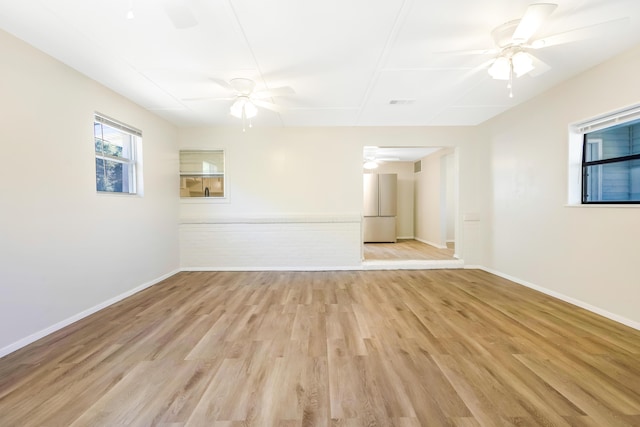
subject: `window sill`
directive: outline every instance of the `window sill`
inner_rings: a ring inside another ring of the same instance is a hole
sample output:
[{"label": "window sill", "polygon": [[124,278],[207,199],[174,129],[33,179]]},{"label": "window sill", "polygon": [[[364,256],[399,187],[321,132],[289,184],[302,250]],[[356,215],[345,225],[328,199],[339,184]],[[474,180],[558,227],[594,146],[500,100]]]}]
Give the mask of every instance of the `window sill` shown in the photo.
[{"label": "window sill", "polygon": [[144,196],[140,193],[134,193],[116,192],[100,191],[96,191],[96,194],[101,197],[134,197],[132,198],[140,197]]},{"label": "window sill", "polygon": [[573,208],[623,208],[627,209],[632,208],[630,209],[636,208],[636,209],[640,208],[640,203],[636,204],[565,204],[564,207]]},{"label": "window sill", "polygon": [[218,204],[229,203],[229,197],[219,197],[221,198],[213,197],[204,197],[198,198],[180,197],[180,203],[191,204]]}]

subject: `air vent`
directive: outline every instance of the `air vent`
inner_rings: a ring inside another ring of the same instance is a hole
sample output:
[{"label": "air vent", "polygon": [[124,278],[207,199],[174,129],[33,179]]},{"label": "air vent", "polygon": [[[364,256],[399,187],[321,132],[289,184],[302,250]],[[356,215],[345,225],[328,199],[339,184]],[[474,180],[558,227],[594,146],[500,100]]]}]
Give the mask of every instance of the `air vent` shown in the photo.
[{"label": "air vent", "polygon": [[421,160],[417,160],[419,161],[414,162],[414,173],[422,172],[421,171]]},{"label": "air vent", "polygon": [[389,103],[391,105],[410,105],[415,103],[417,101],[414,99],[397,99],[393,100],[390,100]]}]

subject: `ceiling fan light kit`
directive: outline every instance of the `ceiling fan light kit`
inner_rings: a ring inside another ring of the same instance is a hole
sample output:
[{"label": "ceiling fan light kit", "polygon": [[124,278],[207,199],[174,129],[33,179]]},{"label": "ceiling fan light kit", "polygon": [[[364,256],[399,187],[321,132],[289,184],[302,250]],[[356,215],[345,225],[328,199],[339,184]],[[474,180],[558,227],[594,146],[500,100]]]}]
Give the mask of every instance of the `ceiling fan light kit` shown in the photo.
[{"label": "ceiling fan light kit", "polygon": [[510,59],[503,56],[498,56],[492,64],[488,70],[488,74],[489,73],[493,79],[500,80],[509,80],[511,72],[512,64]]},{"label": "ceiling fan light kit", "polygon": [[532,56],[526,52],[522,51],[519,51],[512,55],[502,54],[501,56],[497,57],[488,70],[488,72],[494,79],[501,80],[509,80],[512,73],[515,73],[517,77],[521,77],[522,75],[526,74],[534,69],[533,60]]},{"label": "ceiling fan light kit", "polygon": [[363,165],[364,169],[370,170],[378,168],[378,163],[374,160],[366,160]]},{"label": "ceiling fan light kit", "polygon": [[533,59],[530,54],[523,51],[518,51],[520,52],[515,53],[511,59],[513,66],[513,70],[516,74],[518,78],[519,77],[531,71],[535,68],[533,65]]},{"label": "ceiling fan light kit", "polygon": [[255,117],[257,114],[257,108],[251,101],[248,96],[239,96],[230,107],[230,114],[237,118],[244,118],[249,119]]},{"label": "ceiling fan light kit", "polygon": [[130,0],[129,3],[129,8],[126,14],[126,18],[127,20],[131,20],[135,18],[135,16],[133,6],[133,0]]}]

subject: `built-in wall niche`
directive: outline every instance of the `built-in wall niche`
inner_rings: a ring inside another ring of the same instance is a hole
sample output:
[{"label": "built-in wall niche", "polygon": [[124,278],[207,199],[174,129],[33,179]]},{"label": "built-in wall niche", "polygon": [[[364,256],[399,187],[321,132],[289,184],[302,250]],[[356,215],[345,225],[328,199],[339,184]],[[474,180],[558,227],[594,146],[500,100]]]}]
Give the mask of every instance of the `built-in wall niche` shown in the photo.
[{"label": "built-in wall niche", "polygon": [[225,173],[224,150],[210,150],[206,151],[196,150],[185,150],[180,152],[180,198],[225,198]]}]

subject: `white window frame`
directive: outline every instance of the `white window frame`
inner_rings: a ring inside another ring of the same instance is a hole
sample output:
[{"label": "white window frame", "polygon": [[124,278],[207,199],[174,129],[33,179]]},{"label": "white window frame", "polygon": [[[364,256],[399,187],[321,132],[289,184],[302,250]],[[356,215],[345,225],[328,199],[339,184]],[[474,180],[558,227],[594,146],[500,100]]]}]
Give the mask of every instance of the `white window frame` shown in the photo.
[{"label": "white window frame", "polygon": [[[603,143],[602,139],[598,138],[594,138],[590,139],[587,139],[587,145],[595,146],[595,148],[597,151],[597,156],[594,158],[602,159]],[[602,181],[603,181],[602,177],[603,169],[602,165],[595,166],[597,173],[597,181],[595,187],[600,197],[602,194]]]},{"label": "white window frame", "polygon": [[[96,182],[96,193],[103,195],[132,195],[143,196],[142,167],[142,131],[100,113],[95,112],[94,115],[94,159],[115,162],[125,164],[129,166],[129,188],[125,191],[106,191],[98,189],[97,174],[97,169],[95,174]],[[109,127],[131,136],[131,143],[129,155],[120,157],[97,152],[95,149],[96,141],[95,128],[96,122]]]},{"label": "white window frame", "polygon": [[[205,153],[213,152],[222,154],[223,171],[209,174],[203,172],[199,175],[203,177],[210,176],[219,176],[223,178],[223,196],[195,197],[185,197],[181,195],[180,198],[181,203],[229,203],[228,184],[228,173],[227,169],[228,165],[228,152],[223,148],[213,148],[209,149],[195,148],[181,148],[179,155],[179,164],[181,164],[180,154],[185,152],[194,153],[200,152]],[[198,175],[198,173],[188,172],[180,170],[180,179],[182,181],[183,177],[188,176]],[[182,182],[180,183],[180,191],[182,191]]]},{"label": "white window frame", "polygon": [[640,203],[636,203],[622,204],[618,203],[582,204],[582,165],[584,141],[584,135],[588,133],[627,123],[636,120],[640,120],[640,104],[620,109],[575,123],[569,125],[568,134],[569,143],[568,148],[568,177],[567,200],[566,206],[571,207],[601,207],[632,208],[640,208]]}]

